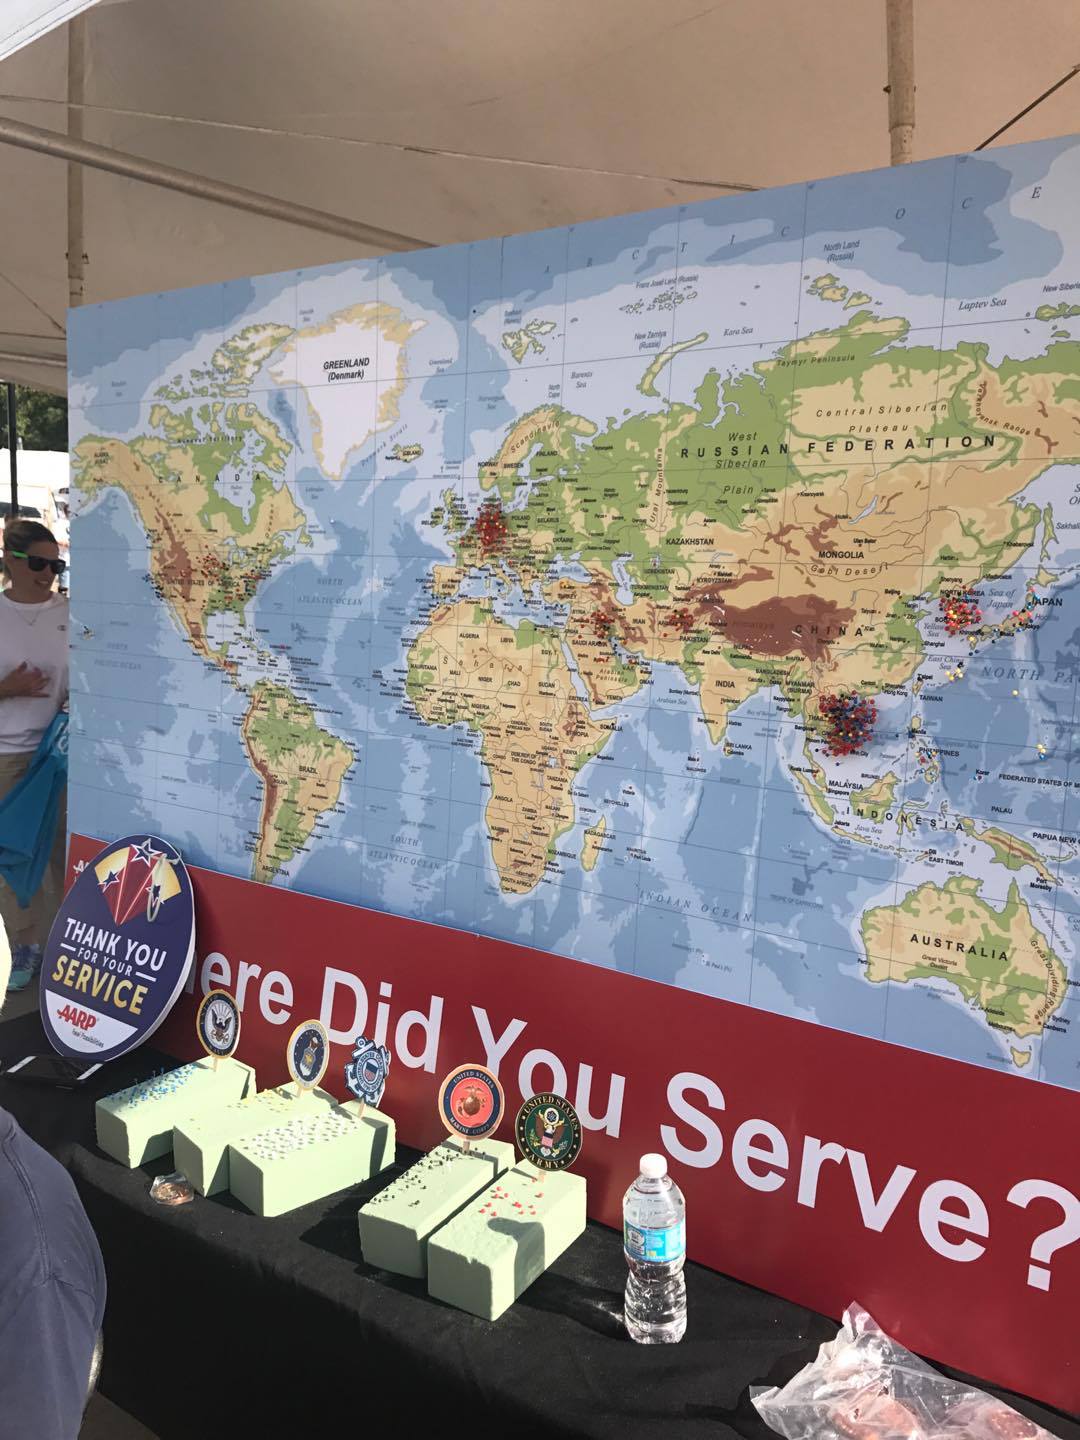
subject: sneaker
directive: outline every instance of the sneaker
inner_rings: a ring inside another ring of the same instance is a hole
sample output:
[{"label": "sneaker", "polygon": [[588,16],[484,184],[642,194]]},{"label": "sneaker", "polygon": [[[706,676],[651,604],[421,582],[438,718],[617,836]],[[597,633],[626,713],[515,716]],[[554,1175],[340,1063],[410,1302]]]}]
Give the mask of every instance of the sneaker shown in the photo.
[{"label": "sneaker", "polygon": [[24,989],[33,981],[41,966],[43,947],[39,945],[22,945],[14,947],[12,954],[12,966],[7,989],[7,993],[16,993]]}]

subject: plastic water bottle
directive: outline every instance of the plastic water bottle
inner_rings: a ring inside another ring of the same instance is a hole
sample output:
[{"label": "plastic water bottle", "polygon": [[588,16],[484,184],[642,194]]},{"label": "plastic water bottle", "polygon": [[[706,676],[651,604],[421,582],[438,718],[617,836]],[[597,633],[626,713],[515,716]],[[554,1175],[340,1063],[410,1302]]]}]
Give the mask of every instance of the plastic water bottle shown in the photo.
[{"label": "plastic water bottle", "polygon": [[653,1153],[641,1156],[639,1176],[625,1194],[623,1204],[624,1250],[628,1266],[623,1316],[631,1339],[643,1344],[678,1343],[685,1333],[687,1310],[685,1279],[682,1273],[685,1259],[685,1200],[677,1184],[668,1176],[665,1156]]}]

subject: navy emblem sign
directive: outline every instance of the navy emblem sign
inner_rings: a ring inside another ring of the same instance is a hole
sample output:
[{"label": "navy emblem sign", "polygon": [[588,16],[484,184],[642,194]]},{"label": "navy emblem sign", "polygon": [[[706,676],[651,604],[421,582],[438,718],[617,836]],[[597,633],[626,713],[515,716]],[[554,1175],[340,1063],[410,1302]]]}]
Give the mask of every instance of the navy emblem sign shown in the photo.
[{"label": "navy emblem sign", "polygon": [[232,994],[222,989],[210,990],[203,999],[197,1012],[196,1027],[199,1040],[208,1054],[215,1059],[230,1057],[236,1050],[239,1039],[241,1020],[238,1004]]},{"label": "navy emblem sign", "polygon": [[80,863],[75,880],[59,908],[46,946],[40,988],[40,1011],[45,1032],[54,1050],[71,1059],[105,1062],[123,1055],[148,1039],[169,1013],[185,983],[193,959],[195,939],[194,903],[190,879],[177,849],[156,836],[138,835],[111,843],[88,863]]}]

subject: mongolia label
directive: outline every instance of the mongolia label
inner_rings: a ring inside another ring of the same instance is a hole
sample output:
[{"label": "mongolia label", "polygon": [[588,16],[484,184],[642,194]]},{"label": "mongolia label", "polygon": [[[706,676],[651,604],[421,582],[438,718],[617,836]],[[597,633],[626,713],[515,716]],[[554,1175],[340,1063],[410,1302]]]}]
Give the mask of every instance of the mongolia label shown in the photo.
[{"label": "mongolia label", "polygon": [[175,847],[153,836],[135,836],[111,844],[80,869],[59,910],[46,946],[40,991],[40,1011],[45,1032],[56,1051],[70,1058],[109,1061],[131,1050],[151,1036],[170,1011],[185,982],[194,952],[194,902],[188,873]]}]

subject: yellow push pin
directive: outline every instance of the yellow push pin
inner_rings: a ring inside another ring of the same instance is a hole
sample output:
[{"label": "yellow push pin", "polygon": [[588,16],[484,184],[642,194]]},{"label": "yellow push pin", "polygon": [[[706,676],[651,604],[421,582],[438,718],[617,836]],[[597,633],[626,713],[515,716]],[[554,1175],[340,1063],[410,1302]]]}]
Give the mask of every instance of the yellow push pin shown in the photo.
[{"label": "yellow push pin", "polygon": [[1017,689],[1013,689],[1012,692],[1012,696],[1016,698],[1019,694],[1019,690]]}]

